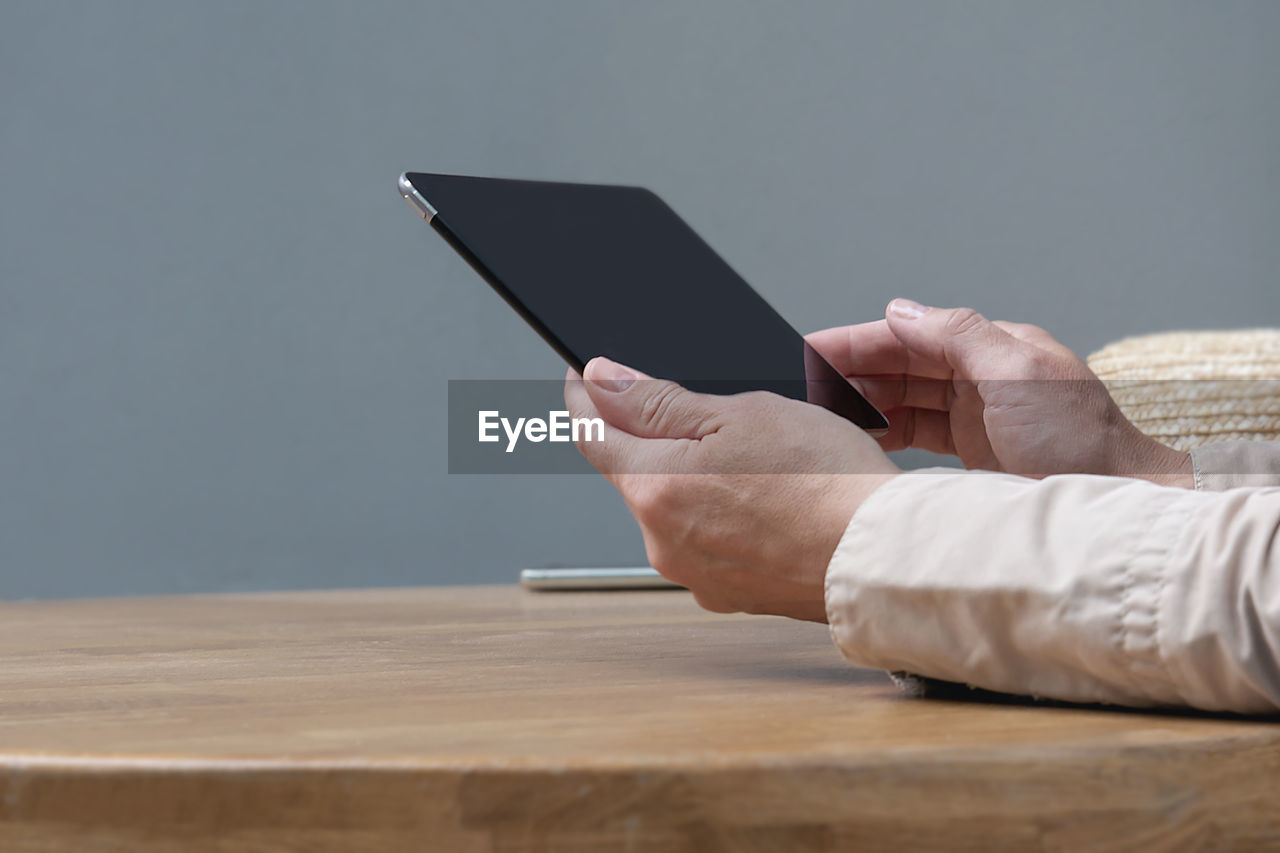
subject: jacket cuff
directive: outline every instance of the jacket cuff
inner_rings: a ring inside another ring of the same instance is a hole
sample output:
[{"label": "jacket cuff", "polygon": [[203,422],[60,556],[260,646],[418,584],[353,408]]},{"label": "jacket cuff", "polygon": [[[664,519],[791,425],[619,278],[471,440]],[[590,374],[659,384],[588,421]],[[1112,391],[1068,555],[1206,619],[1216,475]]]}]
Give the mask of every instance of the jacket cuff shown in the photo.
[{"label": "jacket cuff", "polygon": [[828,566],[825,603],[833,640],[851,663],[993,690],[1079,702],[1110,702],[1137,705],[1184,703],[1163,662],[1159,641],[1159,603],[1167,552],[1186,517],[1159,499],[1171,491],[1140,481],[1074,475],[1039,481],[989,472],[925,469],[898,476],[875,491],[854,514]]},{"label": "jacket cuff", "polygon": [[1280,485],[1280,442],[1244,440],[1212,443],[1193,449],[1190,453],[1193,467],[1196,491],[1224,491],[1229,489],[1245,487],[1266,487]]}]

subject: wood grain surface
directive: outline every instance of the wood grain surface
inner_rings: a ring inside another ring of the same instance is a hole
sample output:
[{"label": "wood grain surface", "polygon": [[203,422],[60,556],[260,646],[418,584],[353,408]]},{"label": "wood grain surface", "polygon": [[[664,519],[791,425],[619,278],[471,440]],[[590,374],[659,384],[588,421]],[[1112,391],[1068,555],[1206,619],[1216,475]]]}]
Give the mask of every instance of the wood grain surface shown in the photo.
[{"label": "wood grain surface", "polygon": [[831,644],[824,627],[774,618],[704,614],[685,592],[533,593],[514,587],[472,587],[13,603],[0,605],[0,850],[297,851],[443,851],[1169,850],[1280,849],[1280,723],[1114,710],[904,698],[883,674],[849,667]]}]

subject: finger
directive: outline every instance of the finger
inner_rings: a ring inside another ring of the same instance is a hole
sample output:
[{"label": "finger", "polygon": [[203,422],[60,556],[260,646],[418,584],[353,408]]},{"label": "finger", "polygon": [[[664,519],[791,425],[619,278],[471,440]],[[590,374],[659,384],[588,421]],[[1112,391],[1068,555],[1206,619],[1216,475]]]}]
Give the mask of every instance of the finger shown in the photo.
[{"label": "finger", "polygon": [[905,372],[907,361],[907,349],[890,330],[886,321],[879,321],[825,329],[805,335],[805,341],[843,375],[848,376],[874,374],[897,374]]},{"label": "finger", "polygon": [[865,398],[882,412],[892,409],[905,408],[919,408],[940,411],[950,410],[953,399],[953,384],[950,380],[921,378],[902,376],[870,376],[855,378],[856,385]]},{"label": "finger", "polygon": [[[979,468],[989,470],[1001,470],[985,425],[980,426],[969,419],[963,419],[959,430],[952,430],[952,440],[955,447],[955,453],[964,463],[966,468]],[[956,381],[954,409],[961,412],[983,412],[985,404],[981,396],[979,383],[974,381]],[[968,426],[964,425],[963,420],[969,420]]]},{"label": "finger", "polygon": [[945,378],[951,375],[951,367],[942,360],[923,358],[921,353],[911,350],[892,330],[886,319],[872,322],[823,330],[806,335],[806,341],[845,377],[860,377],[870,375],[905,375],[933,378]]},{"label": "finger", "polygon": [[648,378],[639,372],[600,356],[588,362],[584,371],[584,387],[596,409],[608,424],[633,436],[666,439],[699,439],[719,428],[721,415],[726,405],[726,398],[694,393],[673,382]]},{"label": "finger", "polygon": [[887,411],[886,416],[890,424],[889,431],[877,440],[884,451],[889,452],[911,448],[921,449],[940,454],[956,455],[956,450],[952,436],[949,413],[925,409],[907,408]]},{"label": "finger", "polygon": [[[588,462],[623,492],[623,475],[638,472],[654,472],[664,470],[669,442],[639,438],[621,429],[606,426],[597,440],[593,440],[597,434],[589,427],[578,434],[576,445]],[[566,377],[564,392],[565,405],[572,419],[605,419],[594,403],[583,380],[571,370]]]},{"label": "finger", "polygon": [[946,365],[958,377],[975,381],[1025,377],[1029,345],[969,308],[930,308],[905,299],[895,299],[887,306],[886,317],[890,329],[911,352],[918,353],[921,362]]},{"label": "finger", "polygon": [[1050,352],[1076,358],[1075,353],[1055,339],[1049,332],[1035,325],[1005,321],[994,321],[997,326],[1016,338]]}]

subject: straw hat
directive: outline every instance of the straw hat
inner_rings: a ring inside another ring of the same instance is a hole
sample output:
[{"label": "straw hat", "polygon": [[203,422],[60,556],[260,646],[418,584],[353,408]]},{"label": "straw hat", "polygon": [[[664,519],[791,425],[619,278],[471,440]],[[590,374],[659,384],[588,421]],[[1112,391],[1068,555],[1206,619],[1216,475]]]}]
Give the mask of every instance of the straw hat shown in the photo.
[{"label": "straw hat", "polygon": [[1212,442],[1241,439],[1280,440],[1280,329],[1256,329],[1235,331],[1175,332],[1128,338],[1107,346],[1088,357],[1089,367],[1102,379],[1126,416],[1143,432],[1170,446],[1183,451]]}]

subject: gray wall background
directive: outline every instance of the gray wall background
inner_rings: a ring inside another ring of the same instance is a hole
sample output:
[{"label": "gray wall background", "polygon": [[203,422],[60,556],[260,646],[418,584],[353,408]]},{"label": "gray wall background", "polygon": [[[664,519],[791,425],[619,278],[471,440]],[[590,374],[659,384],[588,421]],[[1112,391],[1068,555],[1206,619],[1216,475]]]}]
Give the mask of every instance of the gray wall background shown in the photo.
[{"label": "gray wall background", "polygon": [[663,195],[798,327],[874,319],[895,294],[1043,324],[1081,353],[1128,333],[1280,323],[1280,2],[1251,2],[643,2],[160,2],[5,2],[0,13],[0,596],[11,598],[280,588],[508,581],[522,565],[640,562],[642,542],[622,503],[602,480],[585,477],[452,478],[445,473],[445,382],[450,378],[559,378],[558,359],[404,205],[393,186],[402,169],[646,184]]}]

